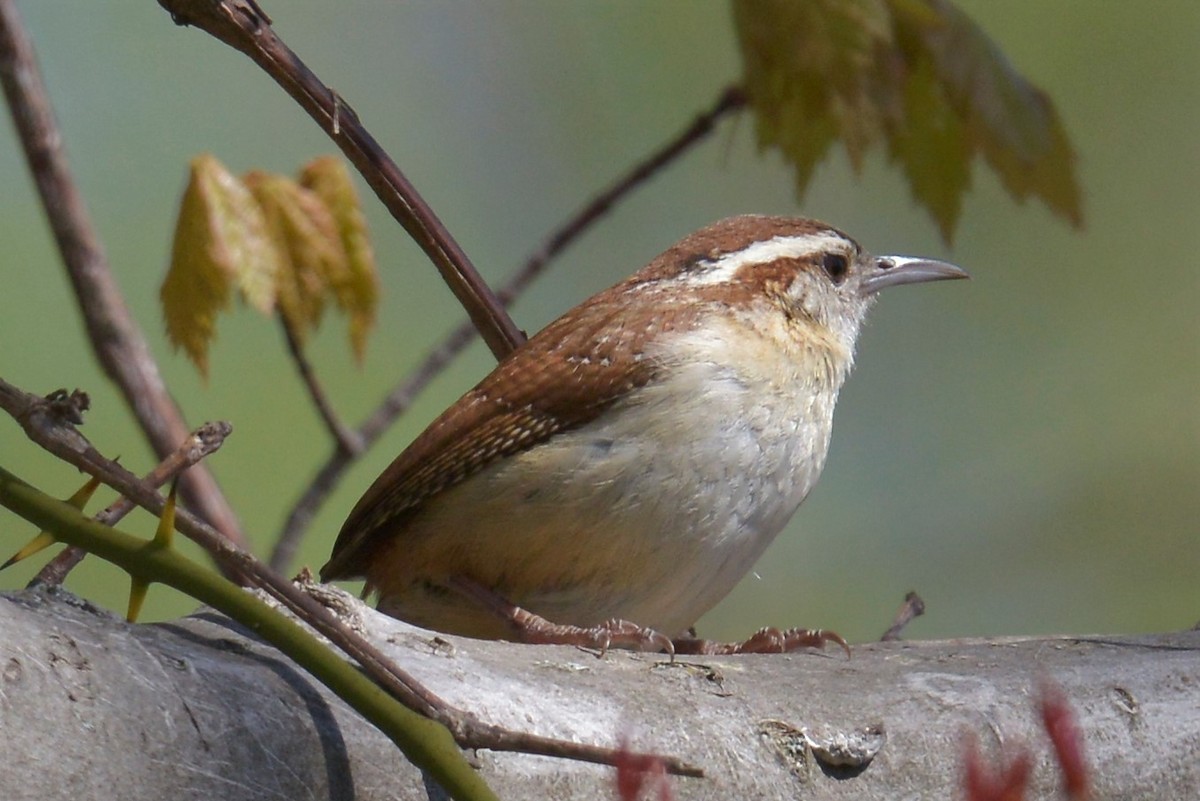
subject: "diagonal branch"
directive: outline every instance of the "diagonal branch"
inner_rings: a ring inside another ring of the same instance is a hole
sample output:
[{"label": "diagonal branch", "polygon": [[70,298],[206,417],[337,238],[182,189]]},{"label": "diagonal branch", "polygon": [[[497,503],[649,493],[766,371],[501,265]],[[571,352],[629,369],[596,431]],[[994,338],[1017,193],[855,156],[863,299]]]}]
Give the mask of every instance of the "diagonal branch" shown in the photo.
[{"label": "diagonal branch", "polygon": [[282,327],[289,352],[315,408],[335,442],[336,451],[356,455],[362,451],[363,447],[361,436],[346,425],[337,415],[312,365],[304,351],[299,337],[286,316],[279,313],[278,318]]},{"label": "diagonal branch", "polygon": [[909,591],[895,615],[892,623],[879,640],[884,642],[902,639],[899,634],[911,621],[925,613],[925,604],[922,598],[914,591]]},{"label": "diagonal branch", "polygon": [[[339,483],[343,474],[358,457],[375,443],[432,379],[473,340],[476,332],[469,321],[460,325],[430,352],[416,370],[393,388],[377,408],[357,430],[357,441],[362,447],[355,453],[338,446],[318,471],[290,512],[270,557],[270,565],[281,570],[291,562],[298,544],[320,506]],[[721,119],[744,108],[745,97],[740,87],[731,86],[723,90],[712,107],[702,113],[687,127],[589,201],[543,241],[522,267],[511,277],[497,295],[505,305],[509,304],[563,251],[622,199],[707,136]]]},{"label": "diagonal branch", "polygon": [[449,232],[393,161],[359,121],[353,109],[341,97],[320,81],[275,33],[270,20],[257,4],[248,0],[158,0],[177,24],[197,26],[222,42],[247,55],[275,80],[318,124],[344,152],[389,211],[430,258],[498,360],[524,341],[524,337]]},{"label": "diagonal branch", "polygon": [[158,540],[146,541],[83,517],[73,506],[55,500],[0,467],[0,504],[65,542],[86,548],[126,571],[136,586],[157,582],[169,585],[222,612],[253,631],[255,636],[276,646],[343,699],[384,734],[420,769],[428,773],[445,794],[459,801],[496,801],[496,797],[466,760],[447,730],[400,704],[291,619],[259,598],[198,565]]},{"label": "diagonal branch", "polygon": [[[366,673],[403,705],[445,726],[460,746],[554,756],[611,765],[624,755],[617,749],[564,741],[508,729],[484,722],[471,713],[448,704],[392,661],[369,641],[348,626],[322,603],[184,509],[176,510],[176,529],[207,550],[226,571],[245,577],[360,664]],[[123,467],[100,454],[74,426],[83,411],[72,403],[84,393],[55,393],[45,399],[30,395],[0,379],[0,407],[16,420],[31,440],[61,459],[97,478],[158,517],[166,504],[162,496]],[[669,772],[690,776],[703,775],[700,769],[676,758],[663,758]]]},{"label": "diagonal branch", "polygon": [[[233,429],[229,423],[221,421],[206,423],[197,429],[173,452],[142,478],[143,482],[154,488],[159,487],[220,448]],[[68,546],[40,570],[30,584],[61,585],[71,570],[81,562],[86,555],[86,551],[76,546]],[[114,526],[134,508],[135,504],[126,497],[121,496],[92,519],[105,525]]]},{"label": "diagonal branch", "polygon": [[[189,427],[167,390],[141,330],[129,312],[66,161],[62,141],[37,64],[33,47],[13,0],[0,0],[0,80],[35,183],[82,313],[89,340],[105,373],[118,387],[159,459],[169,455],[189,434]],[[237,519],[210,472],[202,466],[187,473],[181,486],[186,503],[227,537],[236,542],[245,542]]]}]

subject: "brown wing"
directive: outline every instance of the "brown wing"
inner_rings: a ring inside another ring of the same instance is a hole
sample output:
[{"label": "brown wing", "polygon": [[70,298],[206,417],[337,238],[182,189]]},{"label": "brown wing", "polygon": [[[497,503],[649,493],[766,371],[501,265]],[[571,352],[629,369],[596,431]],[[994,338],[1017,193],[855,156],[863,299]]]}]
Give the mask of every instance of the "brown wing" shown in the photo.
[{"label": "brown wing", "polygon": [[[596,296],[554,322],[507,357],[486,378],[443,413],[380,475],[352,510],[337,539],[330,561],[321,570],[322,580],[361,576],[374,548],[400,531],[404,520],[430,498],[502,458],[524,450],[561,432],[589,421],[624,394],[650,380],[655,369],[652,359],[640,357],[641,346],[654,334],[683,325],[687,315],[671,307],[655,311],[652,327],[641,331],[623,330],[624,321],[630,320],[630,280]],[[632,302],[653,302],[654,293],[635,293]],[[626,369],[613,371],[614,363]]]},{"label": "brown wing", "polygon": [[[359,576],[376,545],[403,533],[403,522],[431,497],[497,461],[592,419],[630,390],[649,382],[657,368],[650,355],[641,353],[647,342],[663,332],[686,328],[698,322],[706,305],[727,306],[731,292],[758,294],[762,280],[696,285],[683,294],[672,283],[726,253],[735,252],[762,237],[764,226],[775,236],[833,231],[811,220],[747,216],[725,219],[685,237],[629,279],[597,295],[556,320],[505,359],[486,378],[434,421],[380,476],[353,509],[338,536],[331,559],[321,570],[322,580]],[[638,328],[626,330],[627,322]]]}]

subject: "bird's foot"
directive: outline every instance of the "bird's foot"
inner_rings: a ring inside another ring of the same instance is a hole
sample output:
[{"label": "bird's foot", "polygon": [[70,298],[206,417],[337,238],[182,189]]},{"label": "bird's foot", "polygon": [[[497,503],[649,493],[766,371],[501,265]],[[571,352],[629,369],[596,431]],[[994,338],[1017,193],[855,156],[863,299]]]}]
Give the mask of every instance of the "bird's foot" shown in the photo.
[{"label": "bird's foot", "polygon": [[610,647],[641,651],[660,652],[665,651],[673,657],[674,651],[672,640],[654,629],[644,627],[630,621],[613,618],[594,626],[584,627],[555,623],[518,607],[513,607],[515,614],[510,619],[517,631],[521,642],[536,644],[567,644],[598,650],[602,656]]},{"label": "bird's foot", "polygon": [[613,618],[593,626],[581,626],[555,623],[512,603],[494,591],[470,579],[458,577],[451,580],[451,587],[476,600],[509,623],[516,641],[528,644],[562,644],[597,650],[602,656],[610,647],[640,651],[665,652],[674,657],[674,646],[670,638],[653,629],[625,620]]},{"label": "bird's foot", "polygon": [[722,655],[756,653],[783,653],[806,647],[823,648],[827,642],[831,642],[841,646],[849,658],[851,651],[845,640],[835,632],[818,629],[791,628],[784,630],[773,627],[767,627],[759,630],[746,640],[738,643],[724,643],[691,637],[673,640],[675,653],[695,655]]}]

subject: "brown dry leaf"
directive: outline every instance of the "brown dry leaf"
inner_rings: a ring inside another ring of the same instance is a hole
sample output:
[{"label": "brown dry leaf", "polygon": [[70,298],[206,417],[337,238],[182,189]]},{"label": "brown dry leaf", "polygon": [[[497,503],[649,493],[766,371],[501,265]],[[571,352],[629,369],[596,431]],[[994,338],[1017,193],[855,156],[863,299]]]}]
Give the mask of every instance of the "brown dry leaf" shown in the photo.
[{"label": "brown dry leaf", "polygon": [[251,305],[267,313],[272,308],[275,297],[275,282],[280,266],[277,254],[267,235],[263,214],[249,191],[212,156],[205,154],[193,159],[174,235],[170,268],[160,291],[168,338],[176,348],[182,347],[201,373],[207,378],[208,347],[215,335],[215,320],[218,312],[228,307],[232,289],[237,288]]},{"label": "brown dry leaf", "polygon": [[947,0],[734,0],[734,14],[744,66],[743,86],[755,114],[759,147],[778,146],[795,170],[798,194],[802,197],[814,169],[834,141],[842,141],[856,170],[870,147],[882,140],[908,177],[915,199],[930,211],[947,242],[953,235],[975,155],[981,155],[1017,201],[1033,195],[1073,224],[1082,224],[1081,199],[1074,168],[1074,156],[1058,115],[1044,93],[1020,76],[981,29]]},{"label": "brown dry leaf", "polygon": [[281,265],[277,286],[277,307],[298,340],[303,343],[308,333],[319,324],[327,294],[332,286],[348,280],[349,266],[334,217],[319,196],[286,177],[262,172],[250,172],[243,179],[259,204],[266,219],[268,233],[279,254]]},{"label": "brown dry leaf", "polygon": [[332,156],[316,158],[302,169],[299,179],[300,184],[318,195],[332,214],[347,260],[348,270],[330,278],[337,306],[348,315],[351,345],[356,358],[361,363],[364,357],[368,334],[374,325],[379,293],[377,268],[365,218],[348,170],[342,161]]}]

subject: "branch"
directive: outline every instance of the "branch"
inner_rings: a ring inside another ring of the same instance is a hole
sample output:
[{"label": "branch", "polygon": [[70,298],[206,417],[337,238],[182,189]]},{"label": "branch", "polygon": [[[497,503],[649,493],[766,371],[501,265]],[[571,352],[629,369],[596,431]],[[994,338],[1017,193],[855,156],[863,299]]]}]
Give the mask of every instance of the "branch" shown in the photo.
[{"label": "branch", "polygon": [[[283,569],[289,565],[302,537],[320,506],[339,483],[346,469],[379,439],[399,415],[405,411],[425,387],[475,336],[475,328],[468,322],[460,325],[429,353],[419,367],[397,385],[356,432],[361,450],[353,453],[337,447],[294,505],[286,520],[270,557],[272,568]],[[743,109],[746,101],[741,89],[733,85],[723,90],[712,108],[702,113],[686,128],[588,202],[546,238],[518,271],[511,276],[498,295],[505,305],[511,303],[560,254],[618,202],[706,137],[723,117]]]},{"label": "branch", "polygon": [[390,391],[379,406],[357,430],[357,436],[362,448],[355,454],[336,446],[290,511],[270,556],[269,563],[274,569],[283,570],[291,563],[302,536],[307,530],[318,509],[340,482],[343,475],[356,459],[376,442],[400,414],[406,410],[425,386],[471,342],[478,333],[468,320],[454,330],[426,356],[421,364]]},{"label": "branch", "polygon": [[[155,490],[146,486],[125,468],[99,454],[85,437],[76,430],[56,399],[42,399],[25,393],[0,379],[0,406],[17,420],[31,440],[61,459],[96,477],[156,516],[161,516],[165,501]],[[177,529],[204,548],[222,565],[244,576],[302,615],[304,619],[362,663],[382,664],[385,660],[348,630],[321,605],[283,578],[184,509],[178,509],[176,515]],[[427,696],[420,687],[401,674],[376,677],[408,706],[430,716],[438,712],[438,699]],[[367,646],[359,653],[351,653],[360,645]]]},{"label": "branch", "polygon": [[74,545],[84,547],[142,581],[165,583],[236,619],[303,666],[381,730],[419,767],[430,772],[455,799],[496,799],[463,758],[445,728],[403,706],[291,620],[212,571],[203,569],[170,547],[160,547],[84,517],[74,507],[43,494],[0,467],[0,503],[41,528]]},{"label": "branch", "polygon": [[[720,119],[745,107],[747,99],[739,86],[729,86],[724,89],[711,109],[702,113],[683,131],[646,159],[638,164],[576,212],[566,223],[549,236],[527,262],[522,271],[536,275],[548,261],[577,239],[583,232],[611,209],[613,205],[710,134]],[[520,273],[512,280],[515,284],[520,278]]]},{"label": "branch", "polygon": [[881,637],[881,641],[887,641],[900,640],[900,635],[904,628],[914,619],[925,613],[925,604],[922,598],[914,591],[910,591],[906,595],[891,624]]},{"label": "branch", "polygon": [[[129,312],[71,174],[45,86],[38,71],[33,47],[13,0],[0,0],[0,78],[12,117],[78,303],[91,346],[106,375],[116,384],[158,457],[163,458],[189,435],[189,427],[167,390],[141,330]],[[245,541],[236,517],[210,472],[203,466],[186,474],[181,487],[185,500],[226,537],[243,545]]]},{"label": "branch", "polygon": [[[218,563],[239,576],[244,576],[361,665],[366,673],[403,705],[447,727],[461,747],[543,754],[613,765],[623,755],[619,750],[570,742],[507,730],[490,724],[447,704],[391,661],[380,650],[332,613],[326,606],[183,509],[176,510],[176,529],[208,551]],[[0,379],[0,407],[13,416],[33,441],[65,461],[98,478],[155,515],[160,517],[166,501],[153,489],[143,484],[129,471],[98,453],[73,424],[80,412],[69,404],[70,399],[55,395],[47,400],[28,394]],[[699,775],[699,770],[675,759],[663,758],[668,771],[685,775]],[[58,501],[63,515],[80,514],[74,508]],[[31,516],[32,523],[59,532]]]},{"label": "branch", "polygon": [[[222,422],[206,423],[194,431],[177,449],[141,479],[149,487],[157,488],[219,449],[232,431],[232,425]],[[83,560],[87,553],[84,549],[74,546],[68,546],[40,570],[30,584],[61,585],[71,570]],[[122,496],[92,518],[97,522],[109,526],[114,526],[136,506],[126,497]]]},{"label": "branch", "polygon": [[[798,799],[829,801],[961,798],[964,733],[977,733],[990,755],[1024,742],[1034,757],[1029,799],[1053,799],[1062,780],[1034,702],[1041,678],[1059,684],[1077,720],[1095,799],[1194,799],[1199,782],[1200,631],[1150,636],[1003,638],[861,644],[850,661],[813,654],[710,658],[666,664],[649,655],[612,652],[598,661],[570,647],[518,645],[431,634],[358,605],[356,618],[387,653],[446,698],[492,720],[562,736],[617,741],[620,735],[705,765],[704,781],[674,781],[673,795],[681,800]],[[5,770],[0,772],[0,798],[55,798],[67,787],[79,788],[76,797],[110,797],[121,786],[126,801],[188,797],[234,799],[314,798],[363,801],[430,799],[420,774],[380,735],[278,652],[220,615],[208,613],[162,624],[131,626],[58,593],[22,593],[0,600],[0,661],[5,677]],[[615,799],[614,774],[587,766],[480,751],[476,767],[498,795],[513,799]]]},{"label": "branch", "polygon": [[303,350],[303,346],[285,315],[279,313],[278,318],[283,329],[289,352],[313,403],[326,427],[336,443],[336,451],[355,456],[363,450],[362,438],[338,417],[311,364]]},{"label": "branch", "polygon": [[195,25],[220,41],[250,57],[304,109],[343,151],[394,217],[432,261],[498,360],[524,341],[524,337],[449,232],[390,157],[362,125],[353,109],[337,94],[320,81],[272,29],[271,21],[256,3],[245,0],[157,0],[178,25]]}]

